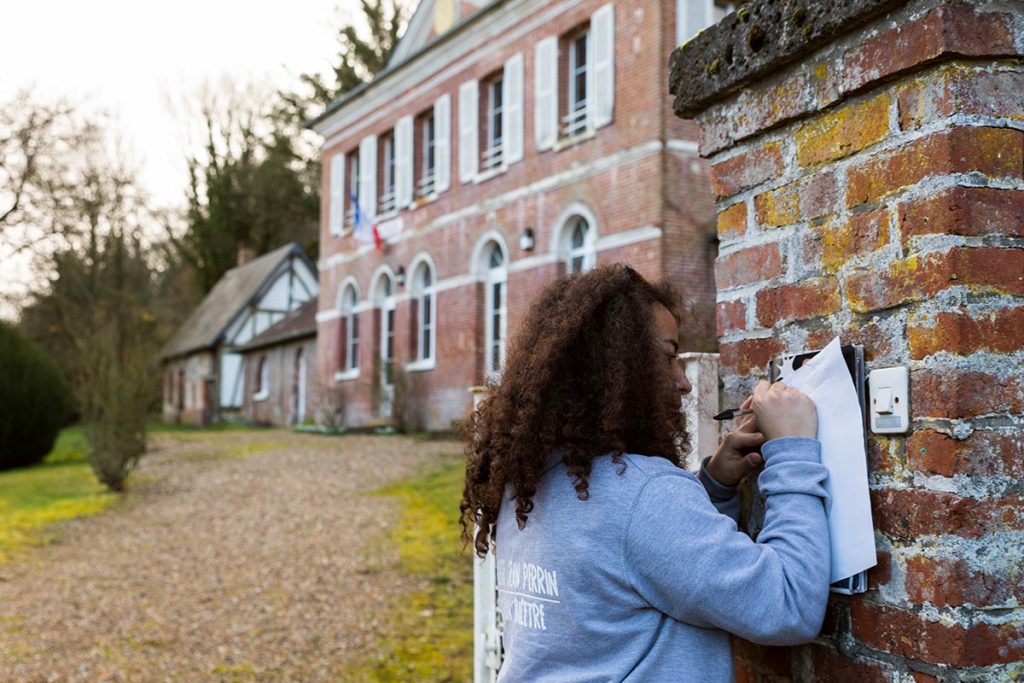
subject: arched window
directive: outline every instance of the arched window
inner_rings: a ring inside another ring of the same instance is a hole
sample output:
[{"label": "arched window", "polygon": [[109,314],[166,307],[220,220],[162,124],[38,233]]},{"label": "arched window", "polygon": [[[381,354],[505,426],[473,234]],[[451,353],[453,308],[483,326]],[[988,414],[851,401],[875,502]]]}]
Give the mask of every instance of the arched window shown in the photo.
[{"label": "arched window", "polygon": [[428,261],[423,261],[416,267],[413,277],[413,291],[414,297],[413,314],[415,342],[416,346],[415,357],[418,362],[428,362],[434,360],[435,346],[435,323],[436,314],[434,273]]},{"label": "arched window", "polygon": [[505,253],[497,242],[493,241],[485,247],[486,268],[485,275],[486,296],[485,315],[486,360],[485,369],[487,374],[500,372],[504,364],[507,308],[506,294],[507,286],[507,267]]},{"label": "arched window", "polygon": [[566,222],[563,231],[562,244],[560,250],[564,256],[567,273],[583,273],[594,268],[596,261],[596,255],[594,231],[589,221],[581,215],[573,215]]},{"label": "arched window", "polygon": [[339,367],[342,372],[353,372],[359,369],[359,335],[357,306],[358,300],[358,295],[355,285],[350,282],[343,288],[340,300],[340,310],[341,316],[339,354]]}]

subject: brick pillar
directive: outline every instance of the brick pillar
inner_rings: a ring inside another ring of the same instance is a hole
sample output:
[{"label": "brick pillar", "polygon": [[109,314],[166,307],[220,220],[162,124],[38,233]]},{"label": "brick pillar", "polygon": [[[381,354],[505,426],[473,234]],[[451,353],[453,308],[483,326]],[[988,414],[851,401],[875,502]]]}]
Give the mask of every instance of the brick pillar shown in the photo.
[{"label": "brick pillar", "polygon": [[821,347],[834,335],[865,346],[869,369],[903,365],[911,370],[911,432],[893,439],[870,435],[869,474],[880,564],[870,575],[869,593],[851,598],[833,597],[823,633],[812,645],[783,650],[737,643],[737,676],[741,680],[1007,681],[1024,675],[1024,509],[1024,389],[1024,65],[1024,6],[1018,2],[762,0],[747,5],[673,53],[670,83],[677,115],[697,119],[717,201],[720,250],[716,265],[718,329],[726,402],[732,406],[764,373],[765,363],[776,354]]}]

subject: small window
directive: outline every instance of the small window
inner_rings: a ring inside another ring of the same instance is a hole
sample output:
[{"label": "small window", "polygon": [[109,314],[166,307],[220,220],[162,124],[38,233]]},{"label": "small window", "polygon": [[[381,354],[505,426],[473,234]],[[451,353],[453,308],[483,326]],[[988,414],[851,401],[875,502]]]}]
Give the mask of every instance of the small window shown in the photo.
[{"label": "small window", "polygon": [[345,232],[351,231],[355,227],[356,207],[358,202],[359,194],[360,166],[358,149],[348,154],[346,159],[347,177],[347,195],[344,202],[346,209],[344,220],[344,226]]},{"label": "small window", "polygon": [[503,160],[503,113],[504,109],[503,94],[504,81],[502,72],[499,73],[484,81],[485,94],[484,101],[486,107],[484,125],[486,148],[483,153],[481,163],[484,170],[495,168],[501,165]]},{"label": "small window", "polygon": [[257,399],[266,398],[269,393],[269,365],[265,354],[259,356],[255,377],[255,392],[253,397]]},{"label": "small window", "polygon": [[588,126],[588,104],[591,61],[591,34],[587,25],[565,36],[561,42],[560,51],[564,57],[564,78],[559,78],[566,84],[559,97],[561,114],[560,121],[560,132],[563,137],[572,137],[584,133]]},{"label": "small window", "polygon": [[397,207],[395,188],[395,144],[394,133],[391,131],[382,137],[380,146],[381,152],[381,194],[379,198],[378,214],[385,214],[395,211]]},{"label": "small window", "polygon": [[436,132],[434,111],[433,107],[417,117],[416,128],[416,135],[418,142],[416,149],[416,166],[417,170],[416,193],[417,197],[426,197],[434,193],[436,188]]}]

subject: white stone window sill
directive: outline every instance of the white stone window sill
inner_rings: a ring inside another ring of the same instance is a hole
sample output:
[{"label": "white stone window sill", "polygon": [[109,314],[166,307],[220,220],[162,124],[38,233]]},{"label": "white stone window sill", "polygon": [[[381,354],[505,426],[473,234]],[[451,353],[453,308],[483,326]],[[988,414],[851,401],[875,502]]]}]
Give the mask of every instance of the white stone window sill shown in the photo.
[{"label": "white stone window sill", "polygon": [[409,372],[417,372],[433,370],[436,366],[436,361],[433,357],[429,359],[419,360],[409,363],[404,366],[405,370]]},{"label": "white stone window sill", "polygon": [[478,173],[473,182],[481,183],[505,173],[508,169],[508,165],[503,163],[503,164],[494,168]]},{"label": "white stone window sill", "polygon": [[256,402],[261,402],[267,400],[269,397],[269,390],[265,390],[260,392],[252,394],[252,400]]},{"label": "white stone window sill", "polygon": [[574,146],[591,139],[596,136],[596,132],[594,129],[590,128],[579,134],[569,137],[560,137],[556,142],[553,149],[556,151],[560,151]]},{"label": "white stone window sill", "polygon": [[348,370],[334,373],[334,378],[335,382],[350,381],[359,377],[360,372],[358,368]]}]

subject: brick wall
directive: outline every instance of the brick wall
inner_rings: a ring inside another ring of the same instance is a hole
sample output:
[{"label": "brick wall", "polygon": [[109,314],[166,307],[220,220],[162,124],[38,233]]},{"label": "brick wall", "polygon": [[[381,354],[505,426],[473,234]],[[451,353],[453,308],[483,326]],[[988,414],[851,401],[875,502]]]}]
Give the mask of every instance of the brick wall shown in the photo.
[{"label": "brick wall", "polygon": [[[239,416],[246,422],[287,427],[302,421],[297,419],[296,391],[299,386],[298,373],[303,366],[298,361],[300,351],[305,360],[305,412],[303,419],[315,417],[315,404],[317,400],[316,369],[316,338],[305,338],[247,352],[243,355],[245,372],[245,390]],[[259,384],[259,362],[262,357],[267,365],[269,385],[264,398],[254,398],[254,390]]]},{"label": "brick wall", "polygon": [[1024,16],[1020,2],[755,2],[672,55],[676,112],[696,118],[718,208],[717,317],[726,400],[731,406],[763,376],[766,361],[781,353],[821,347],[835,335],[865,346],[868,369],[906,365],[911,375],[911,432],[891,438],[869,435],[869,476],[879,564],[870,574],[870,591],[851,598],[833,596],[822,635],[811,645],[784,650],[737,642],[738,680],[1012,681],[1024,675],[1024,499],[1021,495],[1024,448],[1024,120]]}]

